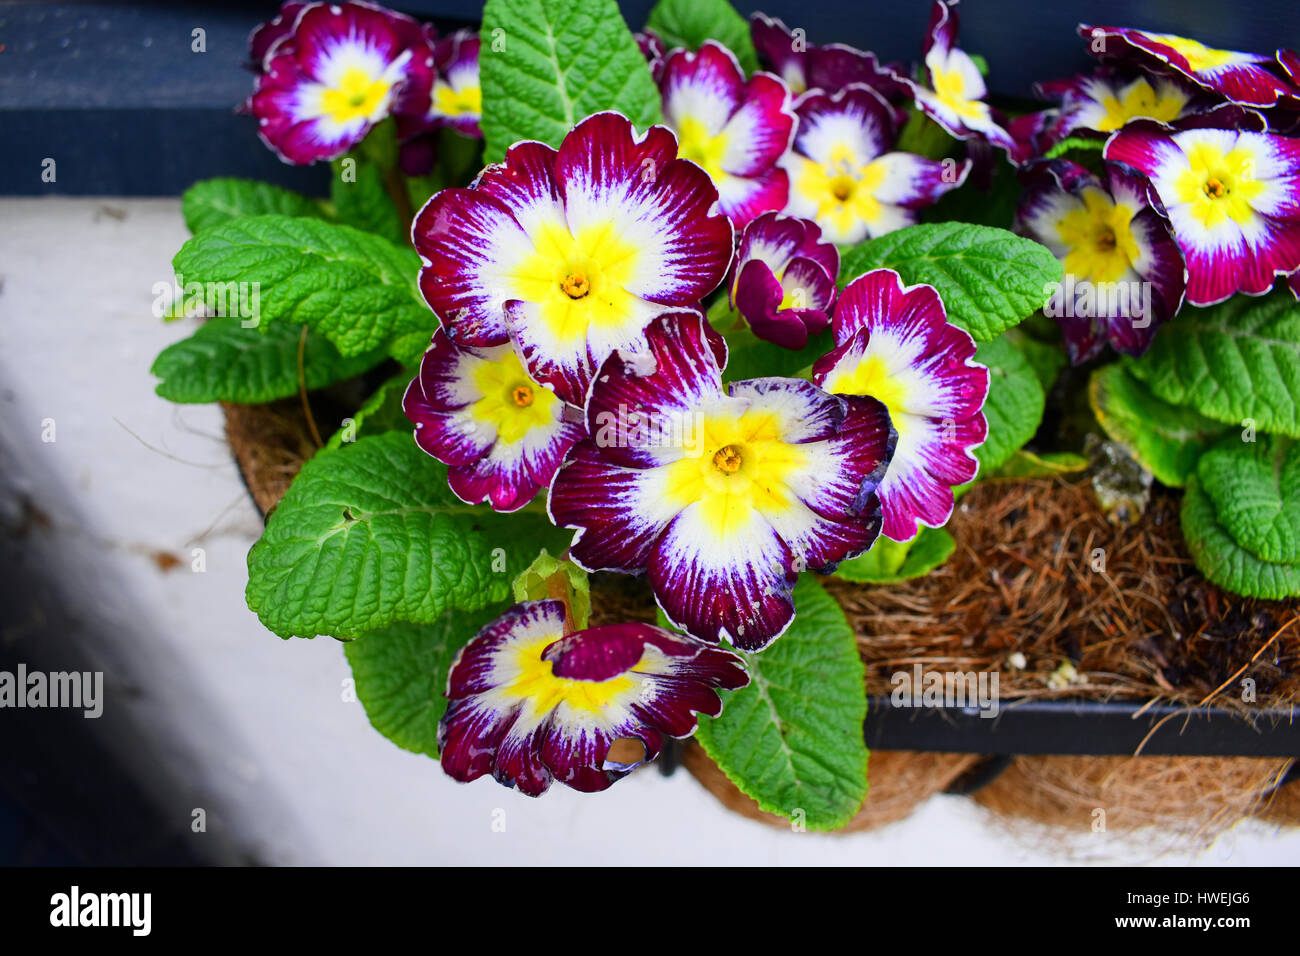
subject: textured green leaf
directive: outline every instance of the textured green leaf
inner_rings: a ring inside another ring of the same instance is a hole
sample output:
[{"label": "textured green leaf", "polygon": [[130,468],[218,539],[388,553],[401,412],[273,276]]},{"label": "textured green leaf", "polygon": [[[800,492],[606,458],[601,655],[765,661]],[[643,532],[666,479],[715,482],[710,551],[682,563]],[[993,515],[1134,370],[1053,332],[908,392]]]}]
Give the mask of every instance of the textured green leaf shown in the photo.
[{"label": "textured green leaf", "polygon": [[861,556],[841,563],[835,572],[836,576],[850,581],[872,583],[889,583],[903,581],[923,576],[946,562],[955,550],[956,542],[946,530],[924,527],[915,538],[907,542],[896,542],[880,536],[870,550]]},{"label": "textured green leaf", "polygon": [[975,452],[981,463],[981,472],[997,469],[1034,436],[1041,422],[1045,404],[1045,396],[1037,375],[1023,354],[1003,337],[983,344],[976,349],[975,361],[988,366],[990,373],[989,394],[983,409],[988,423],[988,438]]},{"label": "textured green leaf", "polygon": [[1190,407],[1215,420],[1238,426],[1250,419],[1258,430],[1300,437],[1300,304],[1284,289],[1260,299],[1237,295],[1218,305],[1203,309],[1187,306],[1174,321],[1161,328],[1146,355],[1127,364],[1128,370],[1143,381],[1157,397],[1170,404]]},{"label": "textured green leaf", "polygon": [[408,433],[392,432],[360,439],[335,450],[324,450],[309,460],[269,519],[264,534],[249,553],[248,605],[269,629],[283,637],[328,634],[346,639],[399,622],[432,623],[450,609],[471,611],[507,598],[513,578],[531,563],[543,546],[558,554],[567,547],[572,533],[558,530],[537,510],[498,515],[485,506],[469,506],[455,497],[447,486],[446,469],[419,449]]},{"label": "textured green leaf", "polygon": [[1240,545],[1265,560],[1289,564],[1300,562],[1300,443],[1283,436],[1259,436],[1257,441],[1244,442],[1238,434],[1229,434],[1203,455],[1197,464],[1196,473],[1201,489],[1212,501],[1218,521]]},{"label": "textured green leaf", "polygon": [[713,720],[702,716],[696,736],[709,755],[740,789],[756,800],[763,809],[792,819],[802,809],[808,829],[829,830],[844,826],[860,808],[867,794],[867,752],[862,734],[866,710],[865,675],[851,629],[840,607],[811,575],[804,574],[794,592],[798,613],[788,632],[761,653],[741,653],[751,677],[749,686],[727,694],[723,713]]},{"label": "textured green leaf", "polygon": [[355,356],[383,346],[398,335],[419,333],[429,337],[438,322],[420,296],[416,285],[421,261],[413,249],[399,247],[381,237],[344,225],[278,215],[233,219],[189,239],[173,259],[174,268],[188,283],[257,283],[261,329],[276,321],[306,326],[328,338],[343,356]]},{"label": "textured green leaf", "polygon": [[[399,246],[409,243],[410,224],[404,221],[385,187],[383,170],[376,164],[362,156],[350,155],[333,162],[330,195],[338,222],[377,234]],[[343,164],[350,160],[355,163],[352,176],[345,177]]]},{"label": "textured green leaf", "polygon": [[196,183],[182,195],[182,213],[190,232],[196,234],[236,218],[271,214],[322,218],[323,211],[317,202],[299,194],[264,182],[235,178],[213,178]]},{"label": "textured green leaf", "polygon": [[647,65],[614,0],[488,0],[484,7],[482,30],[484,41],[480,59],[486,161],[500,162],[509,146],[520,140],[537,140],[557,148],[568,131],[587,115],[606,110],[622,112],[640,131],[661,121],[660,96]]},{"label": "textured green leaf", "polygon": [[1271,599],[1300,596],[1300,566],[1266,561],[1240,546],[1217,520],[1214,503],[1201,489],[1196,476],[1191,474],[1188,479],[1181,511],[1181,526],[1188,546],[1196,565],[1208,580],[1236,594]]},{"label": "textured green leaf", "polygon": [[942,297],[950,320],[969,331],[977,341],[989,341],[1047,303],[1052,285],[1062,279],[1063,267],[1047,248],[1035,242],[992,227],[953,222],[914,225],[844,250],[840,275],[842,285],[868,271],[883,267],[895,270],[907,284],[925,283],[934,286]]},{"label": "textured green leaf", "polygon": [[[162,380],[156,387],[157,394],[173,402],[198,403],[221,401],[249,404],[261,403],[296,394],[299,389],[298,356],[303,329],[279,323],[264,334],[253,328],[243,328],[238,317],[217,317],[204,322],[190,337],[170,345],[159,354],[150,371]],[[308,333],[303,349],[303,377],[307,389],[315,389],[359,375],[383,359],[382,353],[369,353],[343,358],[330,342],[319,335]]]},{"label": "textured green leaf", "polygon": [[335,431],[326,442],[325,448],[335,449],[365,436],[393,431],[400,431],[410,435],[413,431],[413,426],[402,410],[402,401],[407,388],[417,373],[414,369],[404,369],[381,384],[361,405],[340,428]]},{"label": "textured green leaf", "polygon": [[1098,421],[1112,440],[1122,444],[1134,458],[1159,481],[1171,487],[1181,487],[1195,468],[1198,458],[1225,430],[1224,424],[1206,418],[1190,408],[1174,406],[1160,400],[1143,383],[1128,372],[1124,362],[1106,366],[1094,372],[1089,383],[1089,401]]},{"label": "textured green leaf", "polygon": [[374,728],[403,749],[438,758],[437,726],[447,706],[445,695],[448,673],[458,651],[473,638],[479,629],[506,609],[506,603],[472,612],[449,611],[430,624],[397,623],[344,644],[345,654],[353,675],[357,696]]},{"label": "textured green leaf", "polygon": [[749,25],[728,0],[659,0],[649,14],[645,27],[654,31],[662,38],[667,49],[678,47],[696,50],[706,41],[712,39],[722,44],[735,54],[743,70],[749,75],[758,69],[757,56],[752,42]]}]

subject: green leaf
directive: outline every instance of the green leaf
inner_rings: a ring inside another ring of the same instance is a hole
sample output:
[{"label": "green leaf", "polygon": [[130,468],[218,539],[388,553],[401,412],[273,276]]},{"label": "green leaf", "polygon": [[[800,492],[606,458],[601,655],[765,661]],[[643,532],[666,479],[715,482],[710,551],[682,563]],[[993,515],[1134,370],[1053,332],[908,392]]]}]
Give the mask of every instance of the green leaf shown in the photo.
[{"label": "green leaf", "polygon": [[1062,279],[1063,267],[1045,246],[992,227],[953,222],[917,225],[903,228],[845,250],[842,258],[841,285],[868,271],[879,268],[893,268],[907,284],[928,283],[936,288],[944,301],[949,319],[969,332],[978,341],[989,341],[1046,304],[1052,286]]},{"label": "green leaf", "polygon": [[955,550],[955,540],[946,530],[924,527],[913,540],[900,543],[881,536],[867,553],[841,563],[834,573],[838,577],[855,582],[888,583],[904,581],[923,576],[946,562]]},{"label": "green leaf", "polygon": [[978,346],[974,360],[989,367],[990,375],[989,394],[983,409],[988,423],[988,438],[975,452],[981,463],[981,477],[985,470],[994,470],[1010,459],[1013,454],[1032,438],[1041,423],[1045,404],[1045,396],[1038,377],[1026,357],[1005,338],[1001,337]]},{"label": "green leaf", "polygon": [[396,623],[344,644],[344,650],[354,678],[356,693],[373,727],[403,749],[438,758],[437,726],[447,707],[445,695],[449,670],[459,650],[474,637],[480,627],[506,609],[504,602],[498,606],[469,613],[457,611],[446,613],[430,624]]},{"label": "green leaf", "polygon": [[1206,418],[1190,408],[1180,407],[1161,401],[1141,381],[1130,374],[1126,363],[1115,363],[1096,370],[1091,377],[1088,390],[1090,404],[1097,419],[1110,438],[1125,447],[1136,460],[1166,486],[1181,487],[1196,467],[1197,459],[1226,430],[1223,424]]},{"label": "green leaf", "polygon": [[[303,329],[286,324],[277,324],[264,334],[253,328],[243,328],[238,317],[217,317],[204,322],[190,337],[166,347],[155,360],[150,372],[163,380],[155,387],[158,395],[173,402],[188,403],[226,402],[257,404],[299,393],[298,356]],[[356,376],[383,360],[382,354],[372,352],[343,358],[328,340],[309,332],[303,350],[303,378],[308,391]]]},{"label": "green leaf", "polygon": [[328,338],[343,356],[356,356],[383,346],[401,333],[430,335],[438,322],[420,296],[416,285],[421,261],[412,248],[401,248],[376,235],[344,225],[278,215],[266,215],[231,220],[187,240],[172,262],[185,281],[224,286],[233,283],[247,283],[246,289],[256,289],[261,328],[266,330],[274,321],[305,325]]},{"label": "green leaf", "polygon": [[572,533],[555,529],[540,511],[525,511],[504,515],[459,501],[448,488],[445,468],[418,448],[408,433],[391,432],[359,439],[336,450],[323,450],[309,460],[269,519],[264,534],[249,553],[248,605],[269,629],[283,637],[328,634],[346,639],[402,621],[431,624],[449,609],[471,611],[507,598],[512,580],[546,547],[558,553],[566,548]]},{"label": "green leaf", "polygon": [[1218,521],[1214,504],[1201,489],[1196,476],[1191,474],[1188,479],[1181,511],[1181,526],[1189,549],[1197,567],[1208,580],[1236,594],[1277,600],[1300,595],[1300,566],[1265,561],[1239,545]]},{"label": "green leaf", "polygon": [[1237,295],[1218,305],[1203,309],[1188,307],[1159,331],[1146,355],[1126,365],[1159,398],[1172,405],[1188,406],[1215,420],[1240,426],[1249,419],[1259,431],[1280,433],[1300,438],[1300,304],[1284,289],[1262,298]]},{"label": "green leaf", "polygon": [[480,56],[483,129],[487,162],[500,162],[509,146],[520,140],[536,140],[557,148],[570,129],[590,114],[608,109],[622,113],[641,131],[662,120],[660,96],[647,65],[614,0],[486,0],[481,33],[486,38]]},{"label": "green leaf", "polygon": [[1055,476],[1080,472],[1086,469],[1089,463],[1087,457],[1071,452],[1058,452],[1039,455],[1021,448],[1001,465],[979,475],[980,480],[1019,480]]},{"label": "green leaf", "polygon": [[336,449],[365,436],[399,430],[408,435],[413,432],[413,425],[403,412],[402,401],[406,390],[418,372],[413,369],[404,369],[381,384],[343,424],[326,442],[325,448]]},{"label": "green leaf", "polygon": [[182,214],[191,233],[195,234],[237,218],[270,214],[321,218],[324,214],[318,202],[299,194],[264,182],[235,178],[214,178],[195,183],[182,195]]},{"label": "green leaf", "polygon": [[1266,561],[1293,564],[1300,562],[1300,443],[1286,437],[1261,435],[1257,441],[1245,442],[1236,434],[1229,434],[1201,457],[1195,468],[1199,485],[1212,502],[1219,522],[1240,545]]},{"label": "green leaf", "polygon": [[725,382],[731,382],[770,376],[794,376],[811,365],[834,346],[829,329],[810,337],[808,345],[803,350],[790,350],[758,338],[746,325],[723,334],[728,347],[728,361],[723,377]]},{"label": "green leaf", "polygon": [[1058,336],[1056,342],[1046,342],[1027,334],[1023,325],[1008,331],[1005,335],[1008,341],[1022,353],[1033,369],[1045,394],[1050,391],[1068,360]]},{"label": "green leaf", "polygon": [[[349,155],[332,162],[331,199],[338,222],[379,235],[398,246],[408,244],[410,224],[405,222],[390,197],[385,186],[383,169],[363,156]],[[346,177],[344,164],[350,160],[355,164],[352,168],[353,175]]]},{"label": "green leaf", "polygon": [[793,592],[798,613],[788,632],[761,653],[741,653],[751,677],[749,686],[727,694],[723,714],[713,719],[701,716],[696,738],[727,776],[765,810],[791,819],[802,809],[809,830],[830,830],[844,826],[860,808],[867,794],[867,752],[862,734],[866,710],[865,675],[852,630],[838,604],[812,576],[804,574]]},{"label": "green leaf", "polygon": [[1069,137],[1053,145],[1045,155],[1045,159],[1054,159],[1074,150],[1095,154],[1101,153],[1106,143],[1106,138]]},{"label": "green leaf", "polygon": [[758,62],[748,23],[727,0],[659,0],[649,14],[646,27],[655,32],[662,38],[667,49],[678,47],[697,50],[709,39],[715,40],[733,52],[747,75],[758,70]]}]

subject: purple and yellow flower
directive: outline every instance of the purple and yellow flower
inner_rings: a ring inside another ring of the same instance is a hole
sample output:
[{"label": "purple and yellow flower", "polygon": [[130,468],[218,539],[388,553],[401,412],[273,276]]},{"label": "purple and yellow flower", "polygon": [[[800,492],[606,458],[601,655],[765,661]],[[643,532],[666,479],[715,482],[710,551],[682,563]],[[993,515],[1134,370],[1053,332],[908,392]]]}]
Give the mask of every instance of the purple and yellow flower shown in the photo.
[{"label": "purple and yellow flower", "polygon": [[422,359],[419,372],[408,388],[402,404],[406,415],[415,425],[415,441],[426,452],[448,466],[448,483],[455,494],[469,504],[488,502],[495,511],[515,511],[531,501],[539,490],[548,486],[566,453],[584,434],[579,410],[566,417],[564,404],[552,392],[537,385],[525,371],[510,345],[478,349],[457,347],[440,328]]},{"label": "purple and yellow flower", "polygon": [[1137,121],[1112,136],[1105,147],[1104,158],[1126,164],[1146,176],[1169,217],[1188,268],[1187,302],[1200,306],[1218,303],[1238,291],[1261,296],[1271,288],[1275,277],[1300,269],[1300,141],[1259,132],[1200,128],[1175,132],[1150,121]]},{"label": "purple and yellow flower", "polygon": [[411,80],[405,87],[394,109],[397,117],[399,136],[404,139],[444,127],[450,128],[470,138],[479,138],[482,102],[479,75],[480,38],[468,30],[462,30],[437,40],[432,26],[425,26],[426,47],[418,69],[411,70]]},{"label": "purple and yellow flower", "polygon": [[660,82],[665,122],[678,136],[678,156],[696,163],[708,172],[719,192],[721,209],[739,230],[761,213],[784,208],[788,195],[787,174],[776,164],[789,147],[795,121],[789,90],[775,76],[758,72],[747,80],[733,53],[714,41],[706,41],[697,52],[679,49],[671,53],[663,65]]},{"label": "purple and yellow flower", "polygon": [[1165,123],[1171,123],[1197,110],[1198,99],[1193,90],[1172,78],[1147,74],[1120,74],[1107,70],[1099,70],[1095,73],[1076,76],[1070,79],[1038,84],[1036,88],[1040,95],[1060,102],[1059,120],[1054,125],[1055,138],[1062,138],[1078,131],[1109,134],[1138,119],[1150,119]]},{"label": "purple and yellow flower", "polygon": [[[642,623],[602,626],[565,634],[565,605],[556,599],[520,603],[481,630],[457,656],[450,670],[446,695],[450,700],[437,734],[443,770],[457,781],[468,782],[490,773],[500,783],[531,796],[543,794],[555,779],[581,792],[603,791],[629,772],[658,755],[664,736],[683,738],[695,732],[698,712],[717,717],[722,708],[717,689],[739,689],[749,678],[739,657],[680,634]],[[627,764],[609,759],[612,744],[638,740],[644,751],[644,759]]]},{"label": "purple and yellow flower", "polygon": [[1029,166],[1020,176],[1025,189],[1017,210],[1017,230],[1048,247],[1064,265],[1066,279],[1045,310],[1061,327],[1071,362],[1078,365],[1096,356],[1108,342],[1117,350],[1135,356],[1145,352],[1160,325],[1173,317],[1181,306],[1186,284],[1186,267],[1167,218],[1150,204],[1146,179],[1114,163],[1105,163],[1105,182],[1069,160],[1058,159]]},{"label": "purple and yellow flower", "polygon": [[421,37],[419,25],[407,17],[362,3],[350,2],[337,5],[312,3],[300,12],[290,34],[278,37],[265,55],[265,73],[259,77],[248,107],[258,120],[260,137],[285,163],[304,164],[337,158],[359,143],[373,126],[386,118],[406,78]]},{"label": "purple and yellow flower", "polygon": [[741,314],[758,337],[796,351],[807,346],[808,337],[821,331],[829,325],[829,313],[835,297],[840,255],[833,244],[821,241],[821,229],[811,221],[767,212],[749,224],[740,239],[733,279],[729,294],[731,304]]},{"label": "purple and yellow flower", "polygon": [[1127,28],[1080,24],[1079,34],[1090,43],[1091,50],[1103,58],[1127,60],[1147,70],[1180,76],[1201,88],[1242,106],[1269,107],[1295,95],[1295,90],[1271,71],[1276,62],[1272,57],[1209,47],[1195,40],[1170,34],[1150,32]]},{"label": "purple and yellow flower", "polygon": [[828,241],[844,245],[879,236],[915,222],[917,209],[935,202],[942,194],[962,184],[970,169],[969,161],[935,160],[891,150],[897,138],[892,108],[870,87],[855,85],[833,94],[818,92],[805,95],[797,107],[799,121],[792,151],[781,160],[789,175],[790,193],[786,213],[816,222]]},{"label": "purple and yellow flower", "polygon": [[784,632],[795,614],[790,594],[800,570],[826,571],[872,546],[881,521],[875,490],[890,460],[894,435],[885,408],[876,399],[835,397],[803,379],[765,378],[722,385],[718,342],[702,315],[663,315],[646,328],[644,352],[619,352],[604,362],[594,382],[587,410],[589,437],[578,443],[552,483],[548,508],[557,526],[578,528],[569,554],[586,569],[647,574],[658,603],[669,618],[700,639],[713,643],[724,637],[743,650],[760,650]]},{"label": "purple and yellow flower", "polygon": [[882,534],[896,541],[908,541],[918,533],[918,524],[942,527],[954,508],[953,486],[973,480],[980,464],[971,451],[987,438],[987,422],[981,410],[988,393],[989,371],[972,360],[976,347],[970,334],[948,322],[943,303],[935,289],[927,285],[905,287],[897,273],[882,268],[858,277],[841,292],[831,324],[837,346],[813,366],[813,381],[830,392],[847,395],[871,395],[886,406],[898,436],[893,458],[877,491],[883,516]]},{"label": "purple and yellow flower", "polygon": [[786,83],[796,97],[812,90],[833,92],[852,84],[869,85],[890,102],[895,102],[907,96],[907,91],[896,75],[904,70],[901,64],[881,64],[874,54],[842,44],[818,45],[807,44],[805,37],[795,35],[784,22],[760,12],[750,17],[751,37],[760,59]]},{"label": "purple and yellow flower", "polygon": [[985,102],[987,87],[978,66],[970,56],[956,45],[959,23],[956,8],[958,0],[935,0],[931,14],[923,63],[929,87],[904,79],[919,109],[955,137],[963,140],[978,139],[1010,151],[1015,148],[1015,142],[1005,127],[1003,118]]},{"label": "purple and yellow flower", "polygon": [[693,305],[723,281],[732,255],[733,231],[729,220],[716,209],[719,193],[701,167],[677,157],[677,143],[670,130],[657,125],[638,138],[629,121],[617,113],[601,113],[584,120],[566,136],[558,151],[537,142],[514,144],[503,163],[487,167],[470,189],[447,189],[435,195],[417,216],[412,235],[424,262],[419,281],[424,297],[458,345],[494,347],[513,340],[532,379],[553,389],[562,400],[581,407],[595,369],[615,350],[640,345],[645,324],[664,311]]}]

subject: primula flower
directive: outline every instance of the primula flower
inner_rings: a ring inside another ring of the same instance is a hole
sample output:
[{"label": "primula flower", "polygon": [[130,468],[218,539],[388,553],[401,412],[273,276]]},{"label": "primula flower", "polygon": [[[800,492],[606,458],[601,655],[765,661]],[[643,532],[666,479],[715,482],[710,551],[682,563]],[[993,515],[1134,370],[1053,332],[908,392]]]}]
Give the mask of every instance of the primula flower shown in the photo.
[{"label": "primula flower", "polygon": [[740,240],[733,281],[729,291],[730,302],[741,314],[758,337],[790,349],[804,349],[810,336],[829,326],[829,312],[835,296],[840,254],[833,244],[821,241],[821,229],[812,221],[766,212],[747,226]]},{"label": "primula flower", "polygon": [[1018,230],[1048,247],[1064,265],[1066,279],[1046,309],[1062,330],[1072,364],[1080,364],[1096,356],[1108,342],[1119,351],[1136,356],[1145,352],[1160,325],[1174,316],[1181,305],[1186,285],[1186,267],[1166,217],[1149,203],[1146,179],[1114,163],[1106,163],[1104,183],[1083,167],[1060,158],[1028,168],[1020,177],[1025,189],[1017,210]]},{"label": "primula flower", "polygon": [[890,150],[896,139],[895,123],[889,105],[869,87],[856,85],[833,94],[810,93],[797,106],[799,120],[793,149],[781,161],[789,174],[790,195],[785,212],[815,221],[829,241],[849,245],[915,223],[916,209],[933,203],[944,193],[962,184],[969,172],[970,162],[941,161]]},{"label": "primula flower", "polygon": [[918,523],[938,528],[948,520],[954,505],[953,486],[973,480],[979,465],[971,451],[987,437],[987,422],[981,410],[988,393],[989,371],[972,360],[976,344],[967,332],[948,322],[939,294],[929,285],[905,287],[897,273],[883,268],[858,277],[842,291],[831,324],[837,346],[814,365],[813,381],[834,394],[873,396],[886,406],[898,435],[894,457],[877,491],[883,515],[883,535],[900,542],[915,537]]},{"label": "primula flower", "polygon": [[374,125],[385,119],[408,73],[415,49],[422,42],[419,25],[409,18],[365,4],[352,2],[338,5],[312,4],[301,11],[289,35],[278,38],[265,56],[265,74],[260,77],[248,107],[258,119],[260,138],[286,162],[300,165],[337,158],[360,142]]},{"label": "primula flower", "polygon": [[[658,756],[664,736],[687,737],[697,728],[697,712],[717,717],[722,708],[716,689],[737,689],[749,681],[739,657],[682,635],[643,623],[602,626],[565,634],[565,605],[556,599],[520,603],[481,630],[457,656],[450,669],[446,695],[451,700],[437,732],[442,768],[456,780],[468,783],[490,772],[498,782],[534,797],[544,793],[555,779],[581,792],[601,792],[641,764]],[[630,764],[609,761],[610,745],[619,740],[638,740],[644,748],[644,759]]]},{"label": "primula flower", "polygon": [[1079,34],[1090,43],[1090,49],[1099,56],[1128,60],[1145,69],[1184,77],[1199,87],[1239,105],[1263,107],[1272,106],[1295,95],[1295,91],[1271,71],[1273,57],[1208,47],[1198,41],[1174,35],[1126,28],[1080,24]]},{"label": "primula flower", "polygon": [[929,88],[905,79],[919,109],[959,140],[980,139],[1009,151],[1014,149],[1015,142],[1003,123],[1002,117],[985,102],[987,87],[977,65],[968,54],[956,46],[959,23],[956,8],[957,0],[936,0],[932,8],[923,61]]},{"label": "primula flower", "polygon": [[724,637],[743,650],[759,650],[783,633],[794,616],[791,591],[801,569],[827,571],[872,545],[881,526],[875,490],[891,456],[893,435],[885,409],[877,400],[834,397],[803,379],[765,378],[722,385],[718,348],[702,315],[662,315],[646,329],[646,351],[614,354],[603,364],[593,384],[587,411],[590,436],[577,444],[552,483],[548,508],[556,525],[578,528],[569,554],[585,568],[647,574],[657,601],[669,618],[710,644]]},{"label": "primula flower", "polygon": [[707,40],[696,53],[679,49],[670,54],[663,66],[660,81],[665,122],[678,136],[678,156],[698,163],[709,174],[720,195],[720,206],[739,230],[762,212],[781,209],[788,199],[787,173],[776,165],[789,146],[795,123],[789,91],[781,81],[767,73],[756,73],[747,81],[734,55],[718,43]]},{"label": "primula flower", "polygon": [[797,36],[780,20],[759,12],[750,17],[751,36],[758,55],[785,83],[796,96],[812,90],[833,92],[855,83],[871,86],[887,100],[894,102],[906,96],[908,92],[896,75],[904,70],[901,64],[880,64],[874,54],[842,44],[810,45],[802,35]]},{"label": "primula flower", "polygon": [[1145,74],[1125,75],[1103,70],[1093,74],[1081,75],[1065,80],[1036,84],[1036,90],[1042,97],[1060,101],[1060,119],[1055,125],[1054,133],[1059,139],[1078,131],[1109,133],[1118,130],[1131,121],[1146,118],[1169,124],[1195,110],[1196,97],[1186,86],[1170,78]]},{"label": "primula flower", "polygon": [[1173,132],[1151,121],[1139,121],[1114,134],[1105,148],[1104,158],[1129,165],[1148,177],[1170,219],[1188,268],[1187,301],[1194,305],[1209,305],[1222,301],[1238,291],[1257,296],[1270,290],[1275,276],[1300,269],[1300,140],[1251,131],[1196,129]]},{"label": "primula flower", "polygon": [[458,348],[440,328],[421,360],[419,373],[407,389],[402,408],[415,426],[415,441],[426,452],[448,466],[448,483],[455,494],[470,505],[488,501],[496,511],[514,511],[528,503],[541,488],[547,487],[569,448],[585,434],[581,424],[566,419],[565,406],[553,393],[537,385],[526,373],[510,345],[482,349]]},{"label": "primula flower", "polygon": [[399,136],[403,139],[447,126],[468,137],[480,139],[481,93],[479,77],[480,39],[467,29],[438,40],[431,26],[425,26],[426,47],[419,69],[414,69],[394,109],[397,116]]},{"label": "primula flower", "polygon": [[730,221],[715,209],[719,194],[706,173],[695,164],[678,158],[674,134],[658,125],[637,139],[630,122],[618,113],[598,113],[569,131],[558,151],[537,142],[516,143],[503,162],[485,169],[470,189],[443,189],[417,215],[412,236],[424,262],[419,281],[425,298],[456,343],[476,347],[503,345],[513,339],[531,376],[573,405],[583,405],[593,372],[613,350],[639,344],[645,324],[663,311],[694,304],[721,282],[731,259],[733,236]]}]

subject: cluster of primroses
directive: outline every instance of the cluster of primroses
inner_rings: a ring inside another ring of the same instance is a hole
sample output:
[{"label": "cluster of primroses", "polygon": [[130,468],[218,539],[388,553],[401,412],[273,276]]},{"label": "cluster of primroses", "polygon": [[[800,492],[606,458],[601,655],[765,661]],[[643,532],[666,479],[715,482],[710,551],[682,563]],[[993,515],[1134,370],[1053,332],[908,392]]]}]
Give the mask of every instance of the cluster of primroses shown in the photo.
[{"label": "cluster of primroses", "polygon": [[[646,575],[665,614],[684,634],[638,623],[577,630],[563,600],[523,602],[486,627],[459,654],[450,675],[439,743],[444,769],[461,781],[486,775],[535,795],[557,778],[580,790],[602,790],[637,765],[608,759],[614,740],[633,738],[653,760],[663,737],[691,734],[698,713],[719,713],[718,690],[747,683],[741,659],[715,646],[724,639],[744,652],[766,648],[793,620],[792,588],[800,571],[828,571],[885,536],[903,542],[951,516],[954,487],[975,478],[989,379],[969,334],[949,322],[937,292],[882,269],[851,279],[840,293],[838,248],[915,223],[918,211],[972,177],[987,178],[1000,153],[1021,170],[1020,230],[1049,246],[1084,283],[1146,283],[1157,292],[1144,315],[1066,308],[1059,319],[1073,361],[1090,359],[1106,344],[1137,355],[1184,303],[1211,304],[1237,291],[1259,294],[1300,267],[1300,154],[1287,136],[1300,122],[1297,57],[1282,50],[1275,59],[1209,49],[1181,38],[1108,28],[1080,28],[1103,64],[1095,74],[1042,88],[1060,106],[1011,120],[990,106],[978,63],[957,46],[956,0],[937,0],[918,70],[842,45],[807,45],[781,22],[756,13],[750,35],[766,69],[749,76],[721,43],[671,51],[651,32],[637,36],[661,94],[665,125],[640,132],[615,112],[584,118],[557,147],[521,141],[466,188],[442,190],[422,208],[413,226],[422,293],[441,324],[403,401],[420,447],[447,466],[450,488],[466,502],[514,512],[543,495],[550,519],[575,533],[568,557],[586,569]],[[431,28],[366,3],[290,4],[252,37],[258,86],[248,105],[266,142],[290,163],[333,159],[357,147],[372,128],[393,116],[406,172],[430,169],[439,128],[479,135],[478,39],[464,32],[439,41]],[[724,381],[728,346],[703,309],[719,289],[726,323],[793,350],[830,327],[834,345],[804,377]],[[897,150],[900,134],[920,113],[965,144],[965,157],[936,159]],[[1105,141],[1097,170],[1049,155],[1088,137]]]}]

